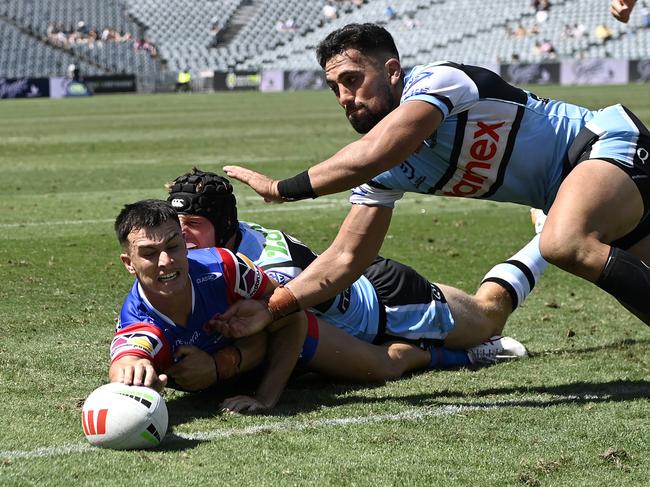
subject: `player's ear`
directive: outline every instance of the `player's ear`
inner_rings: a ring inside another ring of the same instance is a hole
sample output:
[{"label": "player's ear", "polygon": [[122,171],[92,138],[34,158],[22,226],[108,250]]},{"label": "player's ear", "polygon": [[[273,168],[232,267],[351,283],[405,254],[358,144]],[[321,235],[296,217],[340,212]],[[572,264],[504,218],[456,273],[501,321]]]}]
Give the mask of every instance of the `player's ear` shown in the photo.
[{"label": "player's ear", "polygon": [[396,58],[391,58],[385,63],[385,67],[387,71],[391,85],[395,86],[401,81],[402,77],[402,70],[400,61]]},{"label": "player's ear", "polygon": [[135,275],[135,269],[132,265],[132,262],[129,255],[125,253],[123,253],[119,256],[121,260],[128,272]]}]

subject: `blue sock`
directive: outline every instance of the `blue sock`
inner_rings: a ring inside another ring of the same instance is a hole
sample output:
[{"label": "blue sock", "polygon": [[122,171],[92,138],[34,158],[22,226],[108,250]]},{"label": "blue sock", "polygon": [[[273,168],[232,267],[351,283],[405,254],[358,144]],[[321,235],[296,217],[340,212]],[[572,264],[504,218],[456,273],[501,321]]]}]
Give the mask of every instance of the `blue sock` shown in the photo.
[{"label": "blue sock", "polygon": [[431,361],[428,367],[430,369],[444,369],[471,365],[467,352],[463,350],[452,350],[441,347],[433,347],[430,349],[431,355]]}]

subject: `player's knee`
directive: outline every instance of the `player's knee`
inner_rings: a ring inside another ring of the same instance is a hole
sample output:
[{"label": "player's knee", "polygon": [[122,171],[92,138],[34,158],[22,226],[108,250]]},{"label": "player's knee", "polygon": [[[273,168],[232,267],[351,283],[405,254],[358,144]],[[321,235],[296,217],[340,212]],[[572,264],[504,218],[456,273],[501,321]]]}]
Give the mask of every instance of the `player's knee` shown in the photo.
[{"label": "player's knee", "polygon": [[590,256],[593,255],[592,248],[592,239],[585,235],[580,235],[574,232],[565,232],[544,228],[540,240],[540,252],[543,258],[548,262],[570,273],[582,276],[590,266]]}]

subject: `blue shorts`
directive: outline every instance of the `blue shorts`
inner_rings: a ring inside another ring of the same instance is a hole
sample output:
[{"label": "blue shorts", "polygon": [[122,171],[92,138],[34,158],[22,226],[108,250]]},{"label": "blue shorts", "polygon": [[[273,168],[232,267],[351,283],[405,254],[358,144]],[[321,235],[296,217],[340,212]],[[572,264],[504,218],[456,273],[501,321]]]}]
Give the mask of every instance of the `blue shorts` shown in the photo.
[{"label": "blue shorts", "polygon": [[624,249],[628,248],[650,234],[650,133],[644,125],[631,111],[619,104],[600,110],[596,114],[577,135],[568,152],[569,171],[585,160],[598,159],[612,163],[627,173],[636,185],[643,199],[644,207],[644,214],[638,226],[627,235],[611,243],[612,246]]},{"label": "blue shorts", "polygon": [[318,347],[319,337],[319,328],[318,321],[315,315],[305,310],[308,320],[308,326],[307,335],[304,342],[302,350],[297,363],[299,365],[307,365],[313,358]]}]

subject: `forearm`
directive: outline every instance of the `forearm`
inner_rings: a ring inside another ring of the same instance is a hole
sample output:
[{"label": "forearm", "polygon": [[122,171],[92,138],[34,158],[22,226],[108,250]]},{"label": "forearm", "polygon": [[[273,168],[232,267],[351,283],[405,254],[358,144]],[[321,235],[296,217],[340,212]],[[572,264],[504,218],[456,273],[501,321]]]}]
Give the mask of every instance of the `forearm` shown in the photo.
[{"label": "forearm", "polygon": [[[423,142],[433,134],[442,121],[442,113],[436,108],[426,102],[419,101],[406,103],[388,115],[367,134],[360,139],[347,145],[330,158],[310,168],[308,172],[310,185],[314,195],[319,196],[336,193],[347,190],[367,182],[377,175],[399,164],[409,156],[419,149]],[[280,196],[288,196],[281,191]]]},{"label": "forearm", "polygon": [[296,278],[285,286],[295,295],[301,309],[314,306],[332,298],[345,289],[358,279],[378,254],[390,224],[392,210],[388,208],[353,205],[333,243]]},{"label": "forearm", "polygon": [[256,392],[256,399],[267,407],[275,406],[296,364],[306,337],[307,329],[307,318],[305,313],[298,313],[284,319],[289,319],[290,323],[270,334],[268,352],[268,368]]}]

